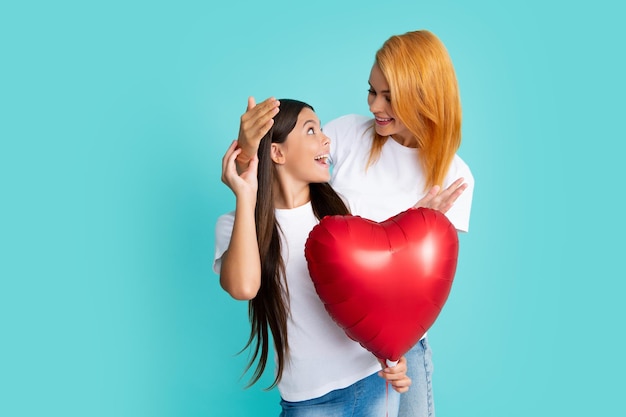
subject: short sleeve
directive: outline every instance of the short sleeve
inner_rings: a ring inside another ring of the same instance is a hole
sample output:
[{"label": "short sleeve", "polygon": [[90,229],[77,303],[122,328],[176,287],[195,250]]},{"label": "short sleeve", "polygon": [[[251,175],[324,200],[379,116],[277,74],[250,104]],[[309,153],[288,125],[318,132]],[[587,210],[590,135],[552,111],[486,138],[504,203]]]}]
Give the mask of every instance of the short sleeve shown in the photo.
[{"label": "short sleeve", "polygon": [[467,164],[460,158],[460,157],[455,156],[444,183],[444,189],[459,178],[464,178],[464,182],[468,184],[468,186],[459,197],[454,204],[446,214],[448,218],[458,231],[464,232],[468,232],[474,187],[474,178]]},{"label": "short sleeve", "polygon": [[219,275],[221,270],[221,259],[224,253],[228,248],[230,243],[234,222],[234,211],[223,215],[218,218],[215,229],[215,249],[213,267],[213,271]]}]

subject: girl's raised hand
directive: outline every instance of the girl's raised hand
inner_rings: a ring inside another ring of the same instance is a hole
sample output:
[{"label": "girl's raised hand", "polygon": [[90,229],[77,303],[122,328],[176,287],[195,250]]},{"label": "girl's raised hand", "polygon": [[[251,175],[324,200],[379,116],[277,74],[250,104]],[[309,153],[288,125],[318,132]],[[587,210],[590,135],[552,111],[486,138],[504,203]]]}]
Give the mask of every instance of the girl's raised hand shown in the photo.
[{"label": "girl's raised hand", "polygon": [[467,183],[463,183],[464,178],[459,178],[446,189],[439,194],[440,187],[436,185],[431,188],[428,193],[413,206],[413,208],[417,208],[422,207],[434,209],[445,213],[452,207],[454,203],[467,187]]},{"label": "girl's raised hand", "polygon": [[280,104],[278,100],[272,97],[256,105],[254,97],[248,97],[247,111],[241,116],[238,143],[242,151],[237,157],[236,161],[240,170],[245,169],[250,160],[256,155],[260,141],[271,128],[274,122],[273,117],[278,113]]},{"label": "girl's raised hand", "polygon": [[233,191],[237,198],[244,197],[248,197],[256,199],[256,195],[258,187],[257,175],[258,161],[256,154],[248,161],[248,166],[242,172],[238,172],[235,161],[242,151],[238,146],[236,139],[230,145],[222,159],[222,172],[221,181]]}]

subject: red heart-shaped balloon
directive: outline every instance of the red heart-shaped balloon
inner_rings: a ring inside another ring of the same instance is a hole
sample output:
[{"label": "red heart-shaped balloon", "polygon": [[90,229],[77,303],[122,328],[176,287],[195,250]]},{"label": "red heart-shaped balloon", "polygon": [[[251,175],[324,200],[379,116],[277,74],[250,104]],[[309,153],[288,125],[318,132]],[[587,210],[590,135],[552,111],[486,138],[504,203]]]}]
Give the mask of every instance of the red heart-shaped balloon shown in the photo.
[{"label": "red heart-shaped balloon", "polygon": [[310,274],[318,294],[332,318],[345,330],[346,334],[381,359],[397,360],[403,355],[422,337],[435,321],[448,297],[455,274],[458,254],[458,238],[456,230],[444,214],[431,208],[410,209],[379,223],[357,216],[327,216],[310,232],[305,248],[305,254]]}]

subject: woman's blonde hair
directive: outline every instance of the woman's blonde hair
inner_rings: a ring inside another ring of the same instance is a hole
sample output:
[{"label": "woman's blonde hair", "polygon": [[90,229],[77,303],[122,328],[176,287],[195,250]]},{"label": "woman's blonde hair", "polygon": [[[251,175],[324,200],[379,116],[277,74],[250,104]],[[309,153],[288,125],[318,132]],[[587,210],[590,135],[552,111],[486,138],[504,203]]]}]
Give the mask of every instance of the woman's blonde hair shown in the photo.
[{"label": "woman's blonde hair", "polygon": [[[376,53],[376,61],[386,79],[390,89],[392,108],[397,118],[417,139],[419,150],[419,161],[425,173],[427,189],[435,185],[441,186],[451,162],[461,143],[461,106],[458,85],[453,65],[445,46],[435,35],[428,31],[422,30],[391,36]],[[369,158],[368,165],[376,161],[387,138],[379,136],[376,131]]]}]

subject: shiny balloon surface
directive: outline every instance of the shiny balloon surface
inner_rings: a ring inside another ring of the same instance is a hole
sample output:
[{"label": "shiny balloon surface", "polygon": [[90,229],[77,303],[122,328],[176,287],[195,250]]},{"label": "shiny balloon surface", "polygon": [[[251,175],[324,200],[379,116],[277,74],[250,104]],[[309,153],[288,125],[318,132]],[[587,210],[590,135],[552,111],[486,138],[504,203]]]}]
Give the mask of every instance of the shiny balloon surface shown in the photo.
[{"label": "shiny balloon surface", "polygon": [[326,216],[310,233],[304,250],[310,274],[318,294],[332,318],[345,330],[346,334],[381,359],[397,360],[411,348],[435,322],[449,295],[455,274],[459,247],[457,231],[444,214],[429,208],[410,209],[379,223],[356,216]]}]

